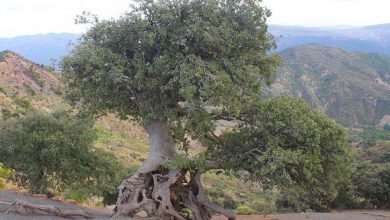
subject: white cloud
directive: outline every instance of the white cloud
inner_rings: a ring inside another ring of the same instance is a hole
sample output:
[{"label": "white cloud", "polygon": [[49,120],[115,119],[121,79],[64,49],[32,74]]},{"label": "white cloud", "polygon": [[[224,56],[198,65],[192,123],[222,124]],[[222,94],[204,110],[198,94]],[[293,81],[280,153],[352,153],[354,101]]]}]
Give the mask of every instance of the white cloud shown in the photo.
[{"label": "white cloud", "polygon": [[106,19],[119,16],[129,9],[131,1],[127,0],[68,0],[64,1],[52,0],[1,0],[0,15],[0,37],[10,37],[20,35],[24,35],[55,32],[53,33],[66,32],[79,33],[84,31],[85,27],[81,25],[75,25],[74,22],[75,17],[85,10],[99,15],[100,18],[106,18]]},{"label": "white cloud", "polygon": [[343,25],[360,26],[384,23],[390,23],[390,0],[264,0],[263,5],[265,5],[272,10],[273,14],[268,23],[290,25],[315,26],[330,26]]},{"label": "white cloud", "polygon": [[[125,12],[129,7],[131,0],[66,0],[62,1],[56,0],[1,0],[0,7],[0,37],[9,37],[21,35],[56,32],[68,32],[79,33],[85,30],[85,27],[74,24],[75,16],[85,10],[99,15],[100,18],[106,18],[117,17]],[[274,24],[316,26],[355,25],[359,26],[372,24],[385,23],[390,23],[390,0],[264,0],[264,4],[273,11],[273,15],[268,21]]]}]

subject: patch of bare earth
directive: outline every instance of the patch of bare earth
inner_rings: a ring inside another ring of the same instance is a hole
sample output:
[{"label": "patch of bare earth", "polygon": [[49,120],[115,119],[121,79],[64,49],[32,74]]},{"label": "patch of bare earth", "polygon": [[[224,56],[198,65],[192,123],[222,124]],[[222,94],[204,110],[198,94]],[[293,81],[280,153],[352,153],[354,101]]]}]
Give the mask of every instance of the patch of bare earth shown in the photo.
[{"label": "patch of bare earth", "polygon": [[[237,220],[390,220],[390,210],[355,210],[351,211],[345,211],[326,213],[298,213],[280,214],[266,215],[268,216],[260,215],[237,216]],[[216,216],[211,220],[227,220],[227,218],[222,216]]]}]

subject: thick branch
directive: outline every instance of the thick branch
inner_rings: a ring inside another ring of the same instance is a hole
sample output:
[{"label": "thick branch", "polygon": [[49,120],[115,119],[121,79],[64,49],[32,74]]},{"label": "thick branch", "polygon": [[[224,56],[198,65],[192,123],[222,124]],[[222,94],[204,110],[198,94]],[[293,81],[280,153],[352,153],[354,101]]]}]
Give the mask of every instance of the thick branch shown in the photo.
[{"label": "thick branch", "polygon": [[258,148],[255,148],[251,149],[248,151],[243,154],[245,155],[251,155],[256,157],[262,154],[263,152]]},{"label": "thick branch", "polygon": [[57,216],[64,217],[74,217],[76,216],[83,217],[86,219],[93,219],[94,217],[85,211],[83,210],[62,210],[59,208],[55,206],[47,205],[39,205],[27,202],[28,201],[17,201],[13,203],[5,203],[1,202],[0,204],[9,205],[10,207],[6,212],[6,214],[13,212],[19,214],[26,215],[28,210],[29,210],[34,213],[40,212],[44,212],[47,214],[53,214]]},{"label": "thick branch", "polygon": [[217,143],[221,142],[221,139],[215,134],[211,132],[207,133],[205,137],[212,141],[217,142]]}]

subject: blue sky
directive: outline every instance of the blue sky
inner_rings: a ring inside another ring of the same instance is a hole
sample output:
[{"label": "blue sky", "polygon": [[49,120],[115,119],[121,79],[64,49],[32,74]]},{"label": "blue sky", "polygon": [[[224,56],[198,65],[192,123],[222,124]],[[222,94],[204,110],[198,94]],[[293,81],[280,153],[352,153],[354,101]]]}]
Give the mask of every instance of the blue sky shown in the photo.
[{"label": "blue sky", "polygon": [[[26,35],[44,33],[59,33],[64,32],[79,33],[84,31],[86,27],[74,24],[74,18],[84,10],[97,14],[102,18],[109,18],[116,17],[126,11],[131,0],[66,0],[62,1],[56,0],[1,0],[0,15],[0,37],[11,37],[21,35]],[[384,23],[390,23],[390,0],[264,0],[262,4],[269,8],[273,11],[273,15],[269,20],[270,24],[310,26],[337,26],[341,25],[356,26],[361,26]]]}]

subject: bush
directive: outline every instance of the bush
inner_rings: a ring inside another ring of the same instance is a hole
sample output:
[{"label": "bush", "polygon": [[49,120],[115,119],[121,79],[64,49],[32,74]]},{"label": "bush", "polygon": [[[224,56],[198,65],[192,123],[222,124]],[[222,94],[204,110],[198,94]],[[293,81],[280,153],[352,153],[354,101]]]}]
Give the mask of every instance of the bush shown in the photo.
[{"label": "bush", "polygon": [[255,210],[252,208],[246,205],[240,205],[235,209],[235,213],[239,215],[249,215],[258,213],[255,211],[257,210]]},{"label": "bush", "polygon": [[41,79],[41,77],[39,73],[35,72],[35,71],[33,67],[34,66],[30,66],[29,71],[31,77],[38,86],[43,87],[44,87],[45,83],[45,81]]},{"label": "bush", "polygon": [[3,189],[5,187],[5,183],[4,180],[10,177],[12,173],[12,170],[8,169],[5,168],[1,162],[0,163],[0,189]]},{"label": "bush", "polygon": [[358,195],[364,198],[372,207],[379,208],[390,208],[390,163],[386,163],[382,164],[366,164],[359,167],[354,174],[353,179],[356,189]]},{"label": "bush", "polygon": [[0,93],[7,94],[6,89],[4,87],[0,86]]},{"label": "bush", "polygon": [[0,159],[6,166],[15,170],[14,180],[21,185],[28,186],[33,193],[45,193],[50,194],[50,191],[62,192],[72,190],[79,188],[83,189],[85,196],[96,195],[103,196],[104,193],[114,193],[121,180],[126,169],[115,160],[114,156],[94,148],[93,145],[96,135],[92,127],[94,122],[90,119],[80,118],[68,112],[62,111],[50,114],[36,111],[32,111],[19,118],[9,118],[0,125]]},{"label": "bush", "polygon": [[23,108],[30,108],[31,106],[31,104],[29,100],[25,98],[17,96],[14,100],[16,104]]},{"label": "bush", "polygon": [[247,171],[250,180],[259,182],[267,189],[272,189],[276,186],[284,196],[283,200],[288,200],[286,204],[291,205],[295,209],[310,209],[318,211],[328,210],[338,194],[340,187],[351,177],[352,157],[351,149],[347,142],[347,138],[343,129],[333,121],[317,110],[313,110],[302,100],[285,97],[276,97],[253,106],[245,119],[248,123],[231,132],[227,132],[220,136],[220,140],[210,149],[212,157],[234,171],[239,172],[243,170]]}]

